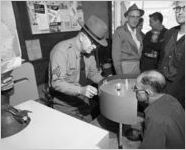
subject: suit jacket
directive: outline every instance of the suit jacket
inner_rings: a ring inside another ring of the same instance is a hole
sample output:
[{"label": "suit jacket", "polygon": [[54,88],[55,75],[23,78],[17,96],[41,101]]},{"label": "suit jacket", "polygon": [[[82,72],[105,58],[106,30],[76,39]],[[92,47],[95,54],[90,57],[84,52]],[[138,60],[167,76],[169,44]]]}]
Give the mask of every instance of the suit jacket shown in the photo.
[{"label": "suit jacket", "polygon": [[124,61],[139,61],[141,56],[142,46],[143,48],[142,41],[142,37],[138,30],[137,32],[136,30],[136,34],[137,38],[140,42],[140,49],[138,50],[137,46],[133,39],[131,34],[127,27],[127,23],[125,23],[124,26],[121,26],[117,28],[114,34],[112,40],[113,38],[112,49],[112,57],[116,73],[117,74],[122,74],[121,62]]}]

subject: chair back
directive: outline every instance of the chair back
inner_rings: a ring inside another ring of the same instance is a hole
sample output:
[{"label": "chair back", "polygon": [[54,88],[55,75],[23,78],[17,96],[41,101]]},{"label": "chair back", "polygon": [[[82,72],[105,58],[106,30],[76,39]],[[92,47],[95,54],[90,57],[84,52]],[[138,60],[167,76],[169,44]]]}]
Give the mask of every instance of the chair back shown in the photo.
[{"label": "chair back", "polygon": [[34,100],[39,98],[38,90],[36,82],[36,80],[34,68],[32,64],[28,62],[27,62],[25,63],[24,63],[19,67],[14,70],[13,70],[12,74],[14,82],[14,91],[12,95],[10,97],[10,105],[12,105],[13,106],[28,100],[30,99]]}]

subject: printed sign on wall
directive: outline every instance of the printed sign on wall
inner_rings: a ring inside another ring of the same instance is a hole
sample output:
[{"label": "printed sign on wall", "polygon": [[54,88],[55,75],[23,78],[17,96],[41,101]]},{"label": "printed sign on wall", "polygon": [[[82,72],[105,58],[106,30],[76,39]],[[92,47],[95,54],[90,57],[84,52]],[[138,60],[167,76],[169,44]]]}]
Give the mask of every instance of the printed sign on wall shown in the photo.
[{"label": "printed sign on wall", "polygon": [[27,1],[27,5],[30,22],[31,26],[32,34],[38,34],[47,33],[60,32],[73,31],[77,31],[81,29],[81,27],[78,23],[77,20],[81,21],[79,22],[84,22],[84,19],[82,7],[82,2],[78,1]]}]

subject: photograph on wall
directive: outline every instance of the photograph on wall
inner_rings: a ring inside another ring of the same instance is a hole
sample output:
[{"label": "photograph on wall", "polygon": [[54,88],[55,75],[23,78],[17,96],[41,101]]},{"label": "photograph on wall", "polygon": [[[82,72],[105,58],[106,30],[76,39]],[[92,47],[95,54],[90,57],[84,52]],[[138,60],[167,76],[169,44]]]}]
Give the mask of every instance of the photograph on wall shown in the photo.
[{"label": "photograph on wall", "polygon": [[29,17],[32,33],[33,34],[51,33],[58,32],[77,31],[81,29],[81,27],[78,23],[78,19],[80,22],[84,22],[84,17],[82,7],[82,2],[76,1],[27,1],[27,6]]}]

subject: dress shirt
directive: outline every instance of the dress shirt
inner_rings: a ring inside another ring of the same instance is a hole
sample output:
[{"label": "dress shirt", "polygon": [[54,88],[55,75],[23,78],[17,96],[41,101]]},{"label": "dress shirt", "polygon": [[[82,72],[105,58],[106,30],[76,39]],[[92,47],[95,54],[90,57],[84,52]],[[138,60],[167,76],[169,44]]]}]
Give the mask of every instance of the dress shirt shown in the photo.
[{"label": "dress shirt", "polygon": [[128,24],[127,22],[127,27],[132,36],[133,39],[137,46],[138,50],[140,49],[140,42],[137,38],[136,33],[136,27],[133,31],[131,28]]}]

